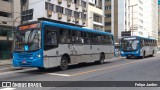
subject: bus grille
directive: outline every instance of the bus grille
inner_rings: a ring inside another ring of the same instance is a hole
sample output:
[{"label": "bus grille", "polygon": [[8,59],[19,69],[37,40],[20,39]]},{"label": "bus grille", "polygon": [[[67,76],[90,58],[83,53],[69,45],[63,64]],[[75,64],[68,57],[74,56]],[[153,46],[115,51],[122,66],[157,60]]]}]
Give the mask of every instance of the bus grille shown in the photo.
[{"label": "bus grille", "polygon": [[24,63],[20,62],[18,62],[20,66],[21,65],[24,66],[31,65],[31,62]]},{"label": "bus grille", "polygon": [[30,59],[30,57],[33,57],[33,54],[18,54],[19,58],[23,58]]}]

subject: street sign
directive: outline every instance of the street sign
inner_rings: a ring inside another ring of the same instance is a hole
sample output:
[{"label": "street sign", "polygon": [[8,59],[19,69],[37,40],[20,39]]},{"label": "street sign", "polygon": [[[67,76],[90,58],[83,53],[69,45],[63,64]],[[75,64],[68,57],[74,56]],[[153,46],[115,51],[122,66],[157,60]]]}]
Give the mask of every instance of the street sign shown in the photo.
[{"label": "street sign", "polygon": [[124,36],[131,36],[131,31],[122,31],[121,34],[122,38]]}]

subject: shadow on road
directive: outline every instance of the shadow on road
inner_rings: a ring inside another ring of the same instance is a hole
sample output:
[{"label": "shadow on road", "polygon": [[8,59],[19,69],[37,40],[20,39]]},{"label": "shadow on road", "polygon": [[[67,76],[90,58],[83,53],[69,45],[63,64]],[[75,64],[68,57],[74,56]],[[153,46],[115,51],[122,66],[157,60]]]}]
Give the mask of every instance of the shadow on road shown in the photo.
[{"label": "shadow on road", "polygon": [[[52,73],[57,73],[62,71],[58,68],[60,67],[55,67],[53,68],[49,68],[42,71],[43,70],[34,69],[36,70],[30,70],[23,72],[19,72],[17,73],[22,73],[35,74],[39,74]],[[79,63],[81,64],[70,65],[66,71],[69,70],[77,69],[81,68],[82,69],[86,67],[89,67],[101,65],[102,64],[88,63]],[[113,63],[111,62],[106,62],[103,64],[102,65],[110,63]]]}]

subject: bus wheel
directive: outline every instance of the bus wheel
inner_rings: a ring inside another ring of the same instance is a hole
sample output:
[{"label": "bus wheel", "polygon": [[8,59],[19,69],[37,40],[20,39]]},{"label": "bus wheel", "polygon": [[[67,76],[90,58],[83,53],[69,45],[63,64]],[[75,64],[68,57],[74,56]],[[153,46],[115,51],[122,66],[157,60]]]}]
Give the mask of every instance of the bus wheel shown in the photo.
[{"label": "bus wheel", "polygon": [[45,71],[47,69],[43,67],[37,67],[37,69],[41,71]]},{"label": "bus wheel", "polygon": [[67,57],[63,56],[61,60],[60,69],[62,70],[66,70],[68,67],[68,61],[69,61]]},{"label": "bus wheel", "polygon": [[100,60],[97,62],[100,64],[104,64],[105,57],[104,54],[100,54]]}]

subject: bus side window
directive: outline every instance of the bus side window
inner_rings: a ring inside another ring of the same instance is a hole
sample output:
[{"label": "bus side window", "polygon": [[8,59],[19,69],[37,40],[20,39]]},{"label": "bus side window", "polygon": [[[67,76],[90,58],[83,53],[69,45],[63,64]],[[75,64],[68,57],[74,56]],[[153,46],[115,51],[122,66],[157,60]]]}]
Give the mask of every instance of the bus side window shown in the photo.
[{"label": "bus side window", "polygon": [[46,50],[54,48],[58,46],[57,39],[57,33],[54,31],[45,30],[44,43],[44,50]]},{"label": "bus side window", "polygon": [[80,31],[74,31],[75,36],[74,37],[75,44],[82,44],[82,32]]},{"label": "bus side window", "polygon": [[64,29],[60,29],[60,33],[59,38],[60,43],[64,44],[68,43],[67,44],[71,43],[71,30]]}]

